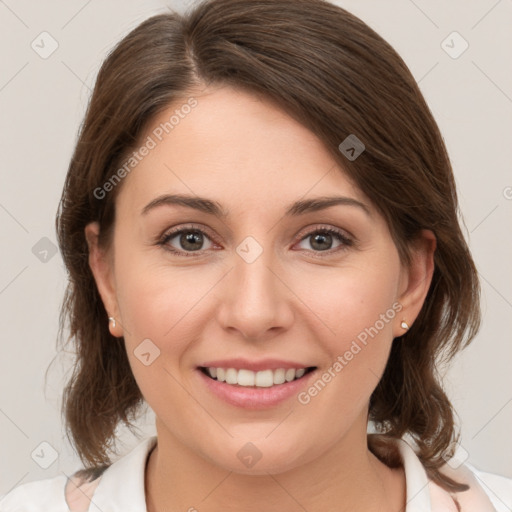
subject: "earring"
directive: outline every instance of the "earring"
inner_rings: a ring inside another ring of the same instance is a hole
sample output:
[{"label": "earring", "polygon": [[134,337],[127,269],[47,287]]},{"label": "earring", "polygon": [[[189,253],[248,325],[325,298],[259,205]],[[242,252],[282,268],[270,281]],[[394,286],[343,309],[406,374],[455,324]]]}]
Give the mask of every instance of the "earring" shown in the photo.
[{"label": "earring", "polygon": [[400,323],[402,329],[407,330],[409,329],[409,325],[404,321],[402,321],[401,324]]},{"label": "earring", "polygon": [[117,327],[116,326],[116,323],[115,318],[111,317],[109,317],[109,321],[113,322],[112,323],[113,328]]}]

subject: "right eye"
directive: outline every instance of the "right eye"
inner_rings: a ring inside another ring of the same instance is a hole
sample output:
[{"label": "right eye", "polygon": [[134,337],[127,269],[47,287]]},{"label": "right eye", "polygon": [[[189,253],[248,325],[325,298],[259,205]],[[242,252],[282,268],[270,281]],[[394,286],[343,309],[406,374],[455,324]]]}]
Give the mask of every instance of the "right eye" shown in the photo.
[{"label": "right eye", "polygon": [[[213,245],[212,241],[205,231],[198,228],[186,227],[180,227],[166,233],[159,242],[159,245],[163,246],[165,249],[179,256],[196,256],[192,253],[200,252],[201,255],[205,249],[201,248],[207,239],[211,243],[209,244]],[[211,248],[211,246],[206,248],[206,249]]]}]

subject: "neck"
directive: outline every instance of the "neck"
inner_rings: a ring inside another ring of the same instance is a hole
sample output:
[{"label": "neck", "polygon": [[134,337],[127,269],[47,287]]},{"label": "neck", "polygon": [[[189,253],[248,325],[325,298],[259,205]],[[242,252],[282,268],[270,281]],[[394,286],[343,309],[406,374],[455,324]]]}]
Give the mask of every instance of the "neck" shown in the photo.
[{"label": "neck", "polygon": [[233,512],[241,510],[252,512],[260,511],[264,507],[267,512],[275,512],[294,509],[315,512],[332,510],[334,504],[337,511],[368,511],[405,510],[405,476],[402,468],[391,469],[378,460],[368,449],[365,435],[356,439],[350,434],[313,461],[281,473],[260,475],[240,474],[218,466],[193,452],[183,445],[167,431],[158,434],[158,443],[149,456],[146,469],[145,483],[147,507],[147,512],[176,512],[181,511],[200,512]]}]

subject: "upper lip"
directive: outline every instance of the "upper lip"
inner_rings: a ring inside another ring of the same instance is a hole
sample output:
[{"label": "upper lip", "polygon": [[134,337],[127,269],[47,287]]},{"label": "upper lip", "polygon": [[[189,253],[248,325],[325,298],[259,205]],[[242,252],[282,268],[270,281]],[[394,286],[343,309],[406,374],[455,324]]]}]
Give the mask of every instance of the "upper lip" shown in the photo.
[{"label": "upper lip", "polygon": [[254,371],[260,371],[269,369],[274,370],[282,368],[287,369],[293,368],[294,369],[309,368],[314,365],[305,364],[298,362],[276,359],[249,360],[242,358],[234,358],[232,359],[215,360],[202,363],[201,367],[229,368],[240,369],[246,369]]}]

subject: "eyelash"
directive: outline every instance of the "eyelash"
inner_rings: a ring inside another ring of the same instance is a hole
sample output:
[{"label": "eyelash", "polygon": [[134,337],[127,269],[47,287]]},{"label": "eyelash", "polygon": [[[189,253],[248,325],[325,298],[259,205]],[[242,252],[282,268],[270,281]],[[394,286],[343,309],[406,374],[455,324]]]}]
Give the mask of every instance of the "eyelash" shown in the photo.
[{"label": "eyelash", "polygon": [[[215,239],[202,229],[194,226],[176,228],[169,232],[165,233],[157,243],[157,245],[161,246],[166,250],[178,256],[193,257],[198,257],[203,255],[204,251],[180,251],[168,245],[169,241],[179,235],[184,233],[197,232],[211,240],[214,243]],[[346,250],[354,245],[354,241],[348,237],[340,230],[329,227],[321,227],[310,231],[303,235],[298,242],[300,242],[315,234],[324,234],[335,235],[342,244],[337,248],[324,251],[310,251],[317,257],[321,257],[322,258],[340,251]]]}]

